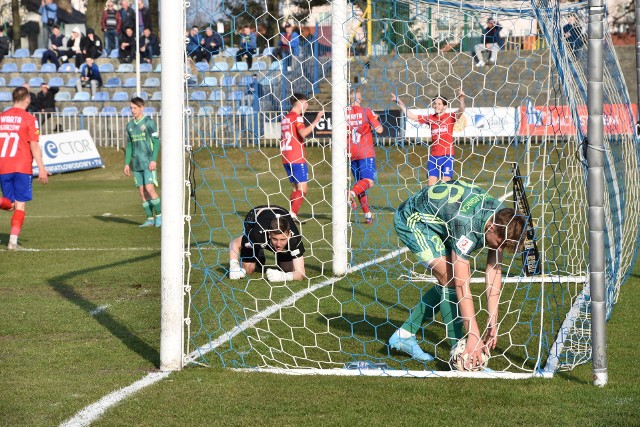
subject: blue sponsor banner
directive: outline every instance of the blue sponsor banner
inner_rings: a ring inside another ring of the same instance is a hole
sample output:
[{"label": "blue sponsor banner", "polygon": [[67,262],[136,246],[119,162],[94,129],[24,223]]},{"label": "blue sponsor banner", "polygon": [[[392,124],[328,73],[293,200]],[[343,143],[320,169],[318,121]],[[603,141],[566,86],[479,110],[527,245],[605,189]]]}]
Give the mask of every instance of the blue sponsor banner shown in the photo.
[{"label": "blue sponsor banner", "polygon": [[[43,162],[48,171],[52,173],[60,173],[104,167],[102,160],[90,134],[87,130],[40,136],[40,145],[42,154]],[[33,174],[38,175],[38,168],[34,161],[33,168]]]}]

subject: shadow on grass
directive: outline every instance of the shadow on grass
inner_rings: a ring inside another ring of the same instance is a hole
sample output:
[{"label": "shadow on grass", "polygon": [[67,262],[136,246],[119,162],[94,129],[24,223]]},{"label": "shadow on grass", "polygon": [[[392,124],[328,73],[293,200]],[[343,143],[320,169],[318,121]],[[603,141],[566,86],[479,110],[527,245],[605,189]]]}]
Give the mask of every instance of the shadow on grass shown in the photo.
[{"label": "shadow on grass", "polygon": [[94,215],[94,219],[96,219],[100,221],[109,223],[128,224],[138,225],[141,224],[137,221],[136,221],[129,219],[118,217],[110,216]]},{"label": "shadow on grass", "polygon": [[[48,280],[50,286],[63,297],[80,308],[90,316],[90,312],[100,307],[83,296],[72,286],[65,283],[72,278],[101,270],[105,270],[125,264],[134,263],[158,257],[160,252],[155,252],[151,254],[95,267],[69,272],[63,275],[57,276]],[[112,335],[118,339],[132,351],[138,354],[144,359],[153,364],[154,366],[159,367],[160,361],[158,349],[151,346],[132,331],[126,326],[108,313],[103,311],[93,317],[97,322],[108,330]]]}]

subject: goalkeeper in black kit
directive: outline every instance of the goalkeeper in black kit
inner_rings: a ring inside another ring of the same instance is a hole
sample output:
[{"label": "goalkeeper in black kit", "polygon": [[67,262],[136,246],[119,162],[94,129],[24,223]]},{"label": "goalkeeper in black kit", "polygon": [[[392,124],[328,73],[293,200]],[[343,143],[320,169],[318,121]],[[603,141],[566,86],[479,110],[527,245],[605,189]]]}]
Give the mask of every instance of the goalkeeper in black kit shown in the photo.
[{"label": "goalkeeper in black kit", "polygon": [[247,274],[252,274],[258,266],[261,270],[266,266],[265,249],[274,253],[276,268],[266,268],[267,279],[271,282],[279,282],[305,279],[304,256],[305,250],[301,235],[289,212],[284,208],[277,206],[258,206],[249,211],[245,217],[243,235],[232,240],[229,245],[229,254],[230,260],[229,277],[233,280],[243,279]]}]

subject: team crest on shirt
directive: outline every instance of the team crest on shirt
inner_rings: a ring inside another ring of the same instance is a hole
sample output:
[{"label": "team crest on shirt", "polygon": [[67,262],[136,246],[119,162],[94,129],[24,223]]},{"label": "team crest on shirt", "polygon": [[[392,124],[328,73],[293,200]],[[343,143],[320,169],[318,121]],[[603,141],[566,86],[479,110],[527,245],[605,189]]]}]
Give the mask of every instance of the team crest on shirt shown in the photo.
[{"label": "team crest on shirt", "polygon": [[145,132],[146,130],[146,125],[142,125],[140,129],[141,129],[141,131]]},{"label": "team crest on shirt", "polygon": [[470,239],[465,236],[462,236],[456,243],[457,248],[463,253],[466,254],[469,252],[472,247],[473,243]]}]

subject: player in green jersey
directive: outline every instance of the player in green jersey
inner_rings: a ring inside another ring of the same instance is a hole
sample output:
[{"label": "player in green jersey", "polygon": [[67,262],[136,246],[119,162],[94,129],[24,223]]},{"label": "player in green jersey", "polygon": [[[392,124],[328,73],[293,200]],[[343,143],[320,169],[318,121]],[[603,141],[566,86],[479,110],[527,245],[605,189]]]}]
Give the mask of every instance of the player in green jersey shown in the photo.
[{"label": "player in green jersey", "polygon": [[134,183],[139,190],[142,201],[142,206],[148,219],[139,227],[161,226],[161,202],[155,188],[158,184],[157,179],[157,161],[160,148],[160,142],[156,122],[143,114],[144,100],[138,97],[133,97],[130,102],[130,107],[134,119],[127,124],[126,131],[127,143],[125,157],[124,174],[130,177],[133,171]]},{"label": "player in green jersey", "polygon": [[[433,360],[432,356],[421,349],[416,338],[417,331],[439,311],[447,328],[447,335],[452,346],[463,337],[463,324],[468,333],[466,349],[461,356],[466,359],[466,370],[481,365],[482,353],[496,347],[498,308],[502,278],[501,265],[503,248],[516,252],[521,244],[526,217],[516,214],[514,209],[506,208],[497,200],[476,185],[461,180],[436,183],[422,189],[400,205],[394,217],[394,225],[399,238],[416,256],[421,264],[429,268],[439,283],[424,294],[420,303],[414,307],[405,323],[391,336],[389,343],[390,347],[410,354],[414,359],[426,362]],[[469,284],[471,275],[469,259],[472,252],[488,247],[485,277],[488,318],[486,332],[482,337],[476,320],[474,304]]]}]

